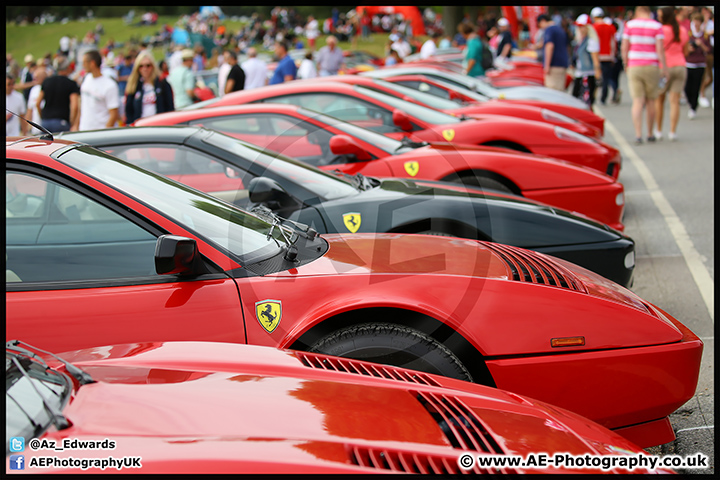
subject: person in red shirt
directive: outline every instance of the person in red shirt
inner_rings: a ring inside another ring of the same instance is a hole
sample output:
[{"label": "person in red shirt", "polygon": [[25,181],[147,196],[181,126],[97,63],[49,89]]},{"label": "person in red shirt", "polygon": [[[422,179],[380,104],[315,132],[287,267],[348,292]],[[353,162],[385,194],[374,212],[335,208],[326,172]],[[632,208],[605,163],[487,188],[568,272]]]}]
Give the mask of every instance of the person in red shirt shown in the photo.
[{"label": "person in red shirt", "polygon": [[593,19],[593,27],[597,33],[600,47],[599,56],[602,78],[602,86],[600,98],[600,103],[605,106],[609,90],[612,89],[614,99],[619,86],[612,74],[614,65],[616,58],[616,40],[615,42],[616,27],[611,23],[605,23],[603,8],[596,7],[591,10],[591,15]]}]

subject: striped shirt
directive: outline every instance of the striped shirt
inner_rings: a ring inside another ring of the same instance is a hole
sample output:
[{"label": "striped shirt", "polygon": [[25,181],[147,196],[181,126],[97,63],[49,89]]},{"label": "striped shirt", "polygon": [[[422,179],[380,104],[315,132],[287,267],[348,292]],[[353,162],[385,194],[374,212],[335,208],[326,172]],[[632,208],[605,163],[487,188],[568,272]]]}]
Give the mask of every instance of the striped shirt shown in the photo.
[{"label": "striped shirt", "polygon": [[639,18],[628,21],[625,26],[623,34],[623,39],[627,39],[629,43],[628,60],[628,67],[639,66],[659,66],[659,60],[656,48],[656,40],[664,38],[662,27],[660,23],[652,19],[645,19]]}]

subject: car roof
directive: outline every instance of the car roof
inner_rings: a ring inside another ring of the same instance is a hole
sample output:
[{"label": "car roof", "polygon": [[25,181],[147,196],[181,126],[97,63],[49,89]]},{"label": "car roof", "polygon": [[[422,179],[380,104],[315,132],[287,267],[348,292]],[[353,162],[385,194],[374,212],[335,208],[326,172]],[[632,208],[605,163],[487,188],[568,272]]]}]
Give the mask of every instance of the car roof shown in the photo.
[{"label": "car roof", "polygon": [[117,128],[63,133],[61,137],[63,139],[93,144],[102,144],[104,139],[116,141],[122,141],[130,143],[152,141],[171,140],[181,142],[202,130],[211,131],[201,127],[189,126],[157,126],[155,127],[125,127]]}]

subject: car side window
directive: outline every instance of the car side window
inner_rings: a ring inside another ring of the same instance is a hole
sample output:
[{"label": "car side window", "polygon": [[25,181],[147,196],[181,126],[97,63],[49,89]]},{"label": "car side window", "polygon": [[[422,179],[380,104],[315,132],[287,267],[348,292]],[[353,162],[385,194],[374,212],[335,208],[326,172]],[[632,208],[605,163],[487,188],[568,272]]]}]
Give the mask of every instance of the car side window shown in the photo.
[{"label": "car side window", "polygon": [[26,282],[61,282],[155,276],[154,257],[156,237],[142,228],[89,197],[58,183],[28,173],[6,172],[6,279],[7,283]]},{"label": "car side window", "polygon": [[450,99],[450,95],[448,91],[434,85],[421,81],[407,80],[409,81],[403,81],[393,82],[417,90],[421,92],[428,93],[438,97],[446,99]]},{"label": "car side window", "polygon": [[218,117],[198,119],[189,121],[187,125],[202,126],[209,129],[231,134],[235,133],[240,134],[263,134],[261,122],[256,118],[248,115],[242,116],[232,115]]},{"label": "car side window", "polygon": [[137,144],[129,146],[106,147],[102,149],[113,155],[143,168],[167,177],[239,206],[247,205],[248,192],[247,185],[253,177],[246,171],[195,149],[174,144]]},{"label": "car side window", "polygon": [[329,94],[315,93],[313,94],[301,94],[276,97],[267,100],[268,102],[290,104],[296,105],[334,117],[338,119],[380,132],[397,131],[392,118],[392,112],[366,101],[346,95],[327,93]]}]

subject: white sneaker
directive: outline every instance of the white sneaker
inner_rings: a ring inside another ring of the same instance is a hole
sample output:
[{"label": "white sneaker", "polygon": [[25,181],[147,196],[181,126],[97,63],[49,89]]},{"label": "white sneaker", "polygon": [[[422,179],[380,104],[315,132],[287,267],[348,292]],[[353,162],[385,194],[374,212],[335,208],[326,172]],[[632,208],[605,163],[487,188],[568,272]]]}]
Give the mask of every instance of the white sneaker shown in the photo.
[{"label": "white sneaker", "polygon": [[695,118],[696,118],[697,114],[695,110],[690,109],[688,112],[688,118],[691,120]]},{"label": "white sneaker", "polygon": [[669,140],[675,142],[673,141],[677,141],[677,134],[672,132],[669,132],[668,137]]},{"label": "white sneaker", "polygon": [[658,141],[661,140],[662,140],[663,136],[662,132],[658,130],[654,130],[654,136]]},{"label": "white sneaker", "polygon": [[698,104],[699,102],[700,107],[706,108],[710,107],[710,103],[709,101],[706,97],[702,96],[701,95],[698,99]]}]

